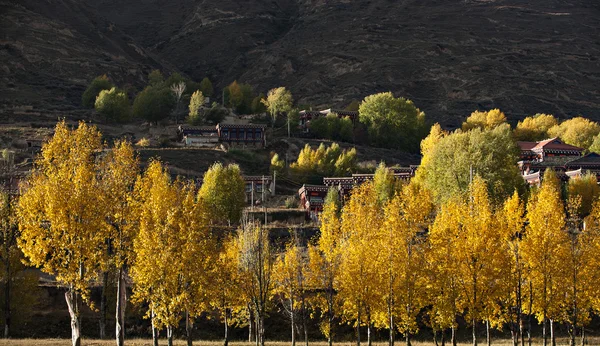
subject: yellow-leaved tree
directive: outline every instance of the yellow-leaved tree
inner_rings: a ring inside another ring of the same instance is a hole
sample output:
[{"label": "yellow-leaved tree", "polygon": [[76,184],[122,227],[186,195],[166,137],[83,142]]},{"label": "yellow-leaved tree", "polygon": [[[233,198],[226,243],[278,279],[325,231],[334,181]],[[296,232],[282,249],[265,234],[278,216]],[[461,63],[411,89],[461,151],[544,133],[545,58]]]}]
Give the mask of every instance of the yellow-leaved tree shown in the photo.
[{"label": "yellow-leaved tree", "polygon": [[210,217],[202,200],[198,197],[193,183],[172,182],[167,172],[159,161],[152,161],[143,175],[136,183],[136,190],[139,200],[139,233],[134,242],[135,259],[131,268],[131,276],[134,281],[133,301],[146,302],[150,308],[146,315],[152,319],[153,329],[166,327],[168,343],[172,345],[173,329],[181,319],[181,313],[185,313],[188,344],[191,344],[191,319],[205,311],[208,303],[208,291],[210,266],[214,257],[211,251],[215,248],[208,225]]},{"label": "yellow-leaved tree", "polygon": [[[585,226],[579,235],[579,243],[587,248],[585,250],[586,255],[582,262],[585,265],[580,272],[583,281],[581,284],[590,300],[591,307],[596,314],[600,312],[600,286],[596,283],[600,282],[600,256],[597,255],[600,253],[600,201],[595,201],[591,213],[585,220]],[[584,323],[581,323],[582,340],[582,344],[585,344],[585,330],[583,326],[588,321],[584,319]],[[584,306],[584,309],[577,307],[572,310],[579,314],[589,306]],[[571,337],[574,342],[574,335]],[[576,316],[579,320],[581,317]]]},{"label": "yellow-leaved tree", "polygon": [[338,277],[341,258],[340,246],[341,228],[341,223],[337,200],[337,191],[330,188],[320,219],[320,236],[316,244],[308,246],[309,264],[307,275],[307,282],[309,287],[313,288],[315,293],[309,298],[309,303],[314,311],[320,311],[320,318],[326,318],[326,321],[321,323],[320,328],[327,338],[329,346],[332,346],[333,328],[334,319],[339,302],[337,298],[335,287],[337,286],[336,281]]},{"label": "yellow-leaved tree", "polygon": [[[129,142],[122,141],[116,143],[113,149],[108,151],[101,161],[99,174],[101,181],[102,196],[104,201],[106,215],[105,217],[108,237],[110,245],[108,252],[109,269],[117,271],[117,283],[115,327],[117,346],[124,346],[124,324],[126,301],[126,286],[125,281],[126,271],[133,255],[133,241],[137,234],[138,228],[138,218],[136,213],[139,209],[133,192],[135,183],[139,175],[139,160],[134,150]],[[101,304],[106,303],[102,300]]]},{"label": "yellow-leaved tree", "polygon": [[297,318],[300,317],[304,334],[305,345],[308,346],[307,313],[307,301],[306,297],[307,287],[306,277],[307,271],[307,255],[304,248],[299,245],[299,240],[295,232],[286,246],[285,251],[279,255],[274,265],[274,274],[275,288],[274,293],[280,297],[282,301],[282,305],[290,317],[291,333],[292,346],[296,345],[296,326],[298,323]]},{"label": "yellow-leaved tree", "polygon": [[511,335],[513,340],[513,344],[517,345],[520,338],[522,346],[524,345],[523,304],[523,288],[525,285],[525,269],[522,257],[521,243],[524,231],[525,223],[525,209],[524,204],[516,190],[515,193],[504,202],[503,207],[499,213],[498,218],[499,223],[498,228],[499,232],[503,238],[503,242],[508,246],[508,250],[511,256],[511,270],[503,271],[504,275],[504,280],[507,285],[506,289],[504,302],[507,307],[516,307],[506,312],[508,320],[511,324]]},{"label": "yellow-leaved tree", "polygon": [[523,261],[528,268],[527,278],[531,283],[531,300],[526,309],[527,314],[535,314],[539,322],[543,324],[543,334],[544,346],[547,346],[547,323],[548,319],[552,320],[560,316],[561,294],[563,290],[560,286],[564,284],[564,274],[562,270],[563,261],[568,257],[567,248],[570,241],[565,229],[566,219],[565,211],[560,192],[560,183],[554,172],[548,168],[544,174],[541,189],[532,196],[527,208],[527,218],[529,222],[521,248]]},{"label": "yellow-leaved tree", "polygon": [[418,332],[417,316],[423,307],[427,305],[426,294],[426,281],[423,270],[425,263],[425,233],[431,221],[434,208],[433,199],[430,193],[417,183],[413,182],[404,186],[399,194],[395,195],[384,208],[384,221],[382,227],[378,230],[380,243],[375,245],[383,250],[378,272],[381,277],[381,282],[385,283],[386,289],[384,296],[387,306],[385,310],[377,314],[377,325],[388,328],[390,332],[389,339],[390,346],[394,344],[394,331],[396,327],[405,337],[407,346],[411,345],[411,334]]},{"label": "yellow-leaved tree", "polygon": [[459,213],[460,235],[461,240],[456,243],[456,257],[457,277],[462,299],[467,309],[467,319],[472,325],[473,346],[477,346],[477,325],[479,321],[485,321],[488,328],[488,344],[489,342],[489,326],[499,314],[500,307],[496,304],[503,292],[502,291],[504,279],[502,271],[510,268],[510,259],[507,247],[496,227],[496,218],[488,194],[488,188],[486,182],[477,175],[469,187],[469,194]]},{"label": "yellow-leaved tree", "polygon": [[468,131],[477,128],[484,130],[489,130],[494,128],[506,122],[506,118],[505,114],[498,109],[493,109],[489,111],[475,111],[463,122],[462,127],[462,131]]},{"label": "yellow-leaved tree", "polygon": [[274,251],[269,240],[269,231],[262,226],[257,224],[246,224],[242,229],[238,230],[237,247],[239,251],[237,259],[238,268],[240,272],[241,279],[240,286],[249,296],[254,314],[257,320],[257,345],[264,346],[265,342],[265,328],[264,321],[271,301],[273,296],[273,268],[275,257]]},{"label": "yellow-leaved tree", "polygon": [[108,236],[106,231],[104,207],[100,185],[96,172],[96,155],[102,149],[101,135],[96,128],[81,122],[76,130],[71,130],[63,120],[57,124],[54,135],[42,148],[42,154],[36,161],[33,171],[23,186],[23,191],[17,207],[20,233],[19,245],[29,263],[54,276],[58,282],[68,288],[65,296],[71,320],[72,342],[74,346],[80,346],[80,315],[78,296],[82,296],[85,302],[89,302],[89,287],[97,278],[107,254],[106,240]]},{"label": "yellow-leaved tree", "polygon": [[459,244],[462,240],[461,227],[461,219],[464,208],[462,200],[457,197],[442,204],[429,233],[426,254],[427,293],[428,301],[431,307],[428,313],[431,326],[435,332],[441,331],[443,344],[445,339],[445,330],[451,329],[451,344],[456,346],[456,329],[458,325],[456,321],[457,316],[464,311],[464,301],[460,299],[459,273],[457,265]]},{"label": "yellow-leaved tree", "polygon": [[380,281],[381,277],[378,273],[378,263],[383,255],[381,249],[373,244],[379,244],[380,233],[375,231],[381,227],[383,219],[377,194],[371,182],[367,182],[353,189],[351,197],[344,207],[342,215],[340,251],[343,255],[341,259],[338,278],[336,281],[339,298],[342,303],[342,317],[345,321],[354,323],[357,335],[357,344],[360,345],[360,325],[367,326],[367,339],[369,346],[372,342],[371,332],[373,327],[375,313],[381,309],[384,286]]}]

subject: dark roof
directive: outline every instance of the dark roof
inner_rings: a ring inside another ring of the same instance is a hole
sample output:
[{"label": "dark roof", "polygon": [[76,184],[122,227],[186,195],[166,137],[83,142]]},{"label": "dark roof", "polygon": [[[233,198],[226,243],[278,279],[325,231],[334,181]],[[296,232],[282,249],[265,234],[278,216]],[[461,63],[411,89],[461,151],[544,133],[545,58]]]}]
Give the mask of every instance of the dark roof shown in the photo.
[{"label": "dark roof", "polygon": [[589,166],[600,166],[600,155],[596,153],[590,153],[586,155],[577,159],[569,161],[566,165],[568,167]]},{"label": "dark roof", "polygon": [[218,123],[217,128],[221,129],[222,128],[242,128],[261,129],[265,129],[266,127],[266,125],[262,124],[219,124]]},{"label": "dark roof", "polygon": [[532,149],[539,143],[535,142],[531,142],[521,141],[516,142],[522,151],[527,151]]},{"label": "dark roof", "polygon": [[179,130],[184,132],[187,131],[215,131],[217,130],[216,126],[179,126]]}]

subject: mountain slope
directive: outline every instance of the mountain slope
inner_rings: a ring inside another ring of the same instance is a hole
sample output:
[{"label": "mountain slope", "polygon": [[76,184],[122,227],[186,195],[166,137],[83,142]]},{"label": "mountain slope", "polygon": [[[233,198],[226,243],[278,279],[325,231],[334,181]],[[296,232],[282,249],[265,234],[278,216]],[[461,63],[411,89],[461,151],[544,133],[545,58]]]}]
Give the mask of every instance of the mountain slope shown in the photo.
[{"label": "mountain slope", "polygon": [[[147,1],[142,5],[114,0],[100,0],[98,8],[127,32],[184,71],[198,79],[209,74],[222,86],[237,78],[263,89],[286,84],[303,103],[340,106],[373,92],[389,90],[412,99],[432,118],[448,125],[456,125],[473,110],[500,107],[514,120],[536,112],[547,112],[566,117],[582,114],[600,121],[600,95],[597,86],[600,77],[599,52],[600,5],[596,2],[579,0],[407,0],[399,1],[293,0],[237,2],[228,0],[178,1],[173,2]],[[153,29],[148,32],[139,28],[150,21]],[[160,13],[147,19],[143,13]]]},{"label": "mountain slope", "polygon": [[91,79],[98,75],[106,73],[116,82],[123,87],[141,85],[150,68],[158,68],[162,66],[131,39],[112,24],[104,19],[92,8],[76,0],[20,0],[18,1],[0,1],[0,68],[2,72],[0,79],[0,106],[9,107],[25,105],[44,110],[72,110],[79,107],[82,93]]}]

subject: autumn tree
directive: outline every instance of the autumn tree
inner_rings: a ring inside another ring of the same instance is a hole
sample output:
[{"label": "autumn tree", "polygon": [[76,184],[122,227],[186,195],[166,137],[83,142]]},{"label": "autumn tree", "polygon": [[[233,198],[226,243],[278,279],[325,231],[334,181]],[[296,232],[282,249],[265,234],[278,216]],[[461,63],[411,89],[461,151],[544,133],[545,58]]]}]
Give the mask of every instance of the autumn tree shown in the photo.
[{"label": "autumn tree", "polygon": [[341,258],[338,279],[336,283],[340,301],[342,305],[342,318],[356,327],[357,339],[357,345],[361,344],[360,327],[367,326],[367,339],[369,346],[372,342],[372,332],[376,313],[383,302],[382,293],[383,285],[378,274],[378,263],[384,255],[379,247],[371,245],[380,243],[380,233],[374,231],[381,227],[383,218],[375,190],[371,182],[367,182],[354,189],[349,200],[343,208],[341,229],[340,252],[344,254]]},{"label": "autumn tree", "polygon": [[552,137],[560,137],[565,143],[586,149],[590,148],[593,143],[594,139],[600,132],[600,125],[597,123],[582,117],[576,117],[565,121],[564,121],[559,124],[554,126],[548,130],[548,134]]},{"label": "autumn tree", "polygon": [[548,130],[558,124],[558,120],[553,115],[543,114],[536,114],[536,115],[528,117],[519,122],[514,130],[514,135],[517,140],[522,141],[540,141],[549,138]]},{"label": "autumn tree", "polygon": [[93,108],[95,104],[97,97],[102,90],[109,90],[115,86],[110,82],[110,81],[107,75],[102,75],[97,77],[92,81],[84,92],[82,96],[82,105],[87,108]]},{"label": "autumn tree", "polygon": [[275,288],[274,293],[280,296],[282,300],[282,304],[290,317],[291,333],[292,346],[296,345],[296,328],[298,316],[302,322],[305,344],[308,345],[307,312],[307,299],[306,295],[307,287],[307,256],[304,248],[300,246],[297,234],[292,234],[291,240],[287,244],[284,252],[279,255],[274,265],[274,275]]},{"label": "autumn tree", "polygon": [[4,297],[2,308],[4,314],[3,318],[4,322],[3,334],[5,338],[9,338],[10,334],[12,318],[12,310],[11,299],[14,277],[16,271],[14,267],[18,267],[21,254],[20,250],[16,247],[17,237],[17,229],[16,219],[14,211],[14,206],[13,197],[4,191],[0,191],[0,231],[2,234],[0,241],[2,246],[0,256],[2,263],[3,271],[1,276],[1,280],[4,284],[2,288]]},{"label": "autumn tree", "polygon": [[581,202],[577,204],[578,208],[577,213],[579,218],[583,218],[590,214],[593,205],[600,195],[600,188],[598,185],[596,174],[590,173],[589,172],[579,177],[574,177],[568,180],[567,191],[569,198],[573,198],[579,196]]},{"label": "autumn tree", "polygon": [[129,119],[130,109],[129,98],[125,92],[114,87],[109,90],[101,90],[95,101],[95,108],[97,112],[105,118],[105,121],[109,121],[123,122]]},{"label": "autumn tree", "polygon": [[431,194],[416,183],[411,183],[403,187],[399,194],[388,198],[389,202],[384,209],[384,221],[382,227],[377,231],[381,233],[377,247],[383,249],[379,273],[383,277],[379,280],[385,283],[386,289],[384,296],[387,307],[385,313],[379,314],[379,325],[387,327],[390,331],[389,340],[390,346],[394,344],[394,330],[396,329],[405,335],[407,346],[411,346],[411,334],[418,332],[417,316],[423,307],[427,306],[426,293],[427,282],[423,270],[425,266],[425,239],[423,235],[430,223],[434,208],[433,201]]},{"label": "autumn tree", "polygon": [[132,299],[137,302],[144,302],[148,304],[149,310],[145,317],[151,317],[154,328],[167,327],[168,344],[172,345],[173,330],[181,319],[181,313],[185,313],[185,319],[189,346],[191,342],[191,319],[206,310],[209,266],[212,260],[211,251],[214,247],[208,227],[208,210],[201,199],[196,196],[195,188],[192,182],[184,183],[180,181],[171,182],[169,175],[159,161],[152,161],[143,176],[136,182],[136,189],[141,202],[139,206],[139,232],[133,243],[135,258],[131,267],[131,276],[135,283]]},{"label": "autumn tree", "polygon": [[412,101],[401,97],[396,99],[391,92],[387,92],[367,96],[361,103],[359,109],[359,121],[368,127],[369,140],[373,145],[381,147],[399,149],[410,152],[418,152],[419,143],[425,136],[427,131],[424,112],[417,108]]},{"label": "autumn tree", "polygon": [[29,263],[47,273],[55,276],[58,282],[68,287],[65,297],[70,314],[73,346],[80,346],[80,315],[78,296],[89,303],[89,287],[97,278],[107,252],[106,245],[107,237],[102,203],[97,203],[101,191],[95,169],[95,154],[102,149],[101,136],[97,129],[82,122],[76,130],[71,130],[64,121],[57,124],[54,137],[42,147],[42,154],[36,161],[33,171],[26,183],[25,188],[17,206],[20,234],[19,245]]},{"label": "autumn tree", "polygon": [[296,179],[305,182],[317,182],[325,176],[344,176],[355,172],[357,167],[357,154],[356,149],[344,150],[336,143],[333,143],[328,147],[322,143],[317,149],[312,149],[307,143],[301,151],[296,161],[290,165],[290,170],[291,174],[295,175]]},{"label": "autumn tree", "polygon": [[238,245],[239,253],[237,262],[243,278],[241,286],[245,292],[249,295],[252,307],[257,320],[257,345],[264,346],[265,342],[265,326],[264,322],[273,294],[273,266],[275,258],[275,253],[269,241],[269,237],[268,230],[259,225],[246,224],[242,229],[238,230]]},{"label": "autumn tree", "polygon": [[[283,114],[288,114],[292,110],[293,100],[291,92],[284,87],[279,87],[270,90],[267,94],[267,98],[262,100],[262,102],[271,116],[272,122],[272,127],[274,127],[275,122],[279,116]],[[288,138],[290,130],[289,117],[288,119]]]},{"label": "autumn tree", "polygon": [[451,134],[445,135],[436,130],[433,134],[436,138],[434,145],[429,145],[422,159],[422,163],[416,173],[416,179],[432,192],[437,202],[443,202],[454,196],[458,196],[467,192],[471,177],[476,174],[482,177],[487,183],[494,199],[501,200],[510,195],[516,188],[520,190],[524,188],[523,180],[515,164],[518,157],[518,148],[513,138],[509,124],[503,124],[491,130],[481,130],[477,128],[467,132],[455,132]]},{"label": "autumn tree", "polygon": [[444,342],[445,330],[451,329],[451,344],[456,346],[456,329],[458,324],[455,318],[465,310],[465,301],[460,299],[461,291],[458,268],[456,264],[458,257],[458,249],[461,238],[461,213],[464,208],[461,196],[456,196],[442,204],[433,224],[429,231],[429,235],[425,254],[426,258],[427,296],[431,307],[428,313],[431,326],[442,333],[442,343]]},{"label": "autumn tree", "polygon": [[217,223],[222,223],[226,222],[230,224],[238,222],[241,218],[242,212],[245,205],[245,184],[238,165],[232,164],[225,166],[220,163],[215,163],[205,172],[202,185],[199,191],[199,194],[206,204],[209,209],[212,210],[211,217],[212,222]]},{"label": "autumn tree", "polygon": [[[239,270],[238,262],[240,251],[238,242],[234,235],[228,234],[221,243],[215,265],[212,268],[213,271],[210,276],[211,280],[211,285],[210,306],[217,310],[224,325],[224,346],[228,346],[229,342],[229,327],[236,323],[235,315],[242,315],[248,304],[250,298],[247,292],[243,291],[244,273]],[[252,322],[248,321],[249,325]]]},{"label": "autumn tree", "polygon": [[323,212],[320,217],[320,236],[315,246],[310,244],[308,249],[309,261],[307,280],[310,287],[321,288],[309,301],[314,310],[320,311],[320,316],[327,320],[321,324],[321,330],[327,338],[329,346],[332,346],[334,318],[336,313],[335,309],[340,304],[336,294],[337,280],[339,272],[341,257],[342,253],[340,252],[341,230],[340,209],[338,196],[338,192],[334,189],[330,189],[325,200]]},{"label": "autumn tree", "polygon": [[385,163],[381,162],[375,171],[373,179],[373,186],[377,194],[379,203],[383,206],[390,200],[393,198],[399,188],[399,183],[395,177],[394,172],[386,167]]},{"label": "autumn tree", "polygon": [[563,260],[569,256],[566,251],[569,241],[568,235],[565,231],[566,217],[564,208],[560,193],[560,183],[552,170],[548,169],[544,174],[544,179],[540,190],[531,199],[527,208],[527,218],[529,222],[522,245],[523,261],[529,269],[527,273],[527,279],[532,283],[532,296],[531,311],[528,306],[526,311],[531,314],[535,314],[539,322],[543,324],[543,332],[544,346],[547,345],[547,325],[548,319],[556,319],[560,316],[561,290],[560,286],[564,281],[564,276],[561,269]]},{"label": "autumn tree", "polygon": [[188,122],[192,125],[198,125],[202,123],[202,119],[201,119],[199,114],[199,110],[204,104],[205,99],[203,94],[200,90],[196,90],[192,95],[190,99],[189,107]]},{"label": "autumn tree", "polygon": [[489,111],[475,111],[463,122],[462,127],[462,131],[468,131],[473,129],[478,128],[482,130],[490,130],[502,124],[506,123],[506,118],[505,114],[498,109],[493,109]]},{"label": "autumn tree", "polygon": [[509,312],[509,319],[511,323],[511,333],[513,340],[513,345],[517,345],[520,337],[521,345],[524,345],[524,328],[523,303],[525,287],[525,265],[522,258],[522,241],[525,228],[525,206],[516,190],[512,196],[505,201],[501,210],[498,215],[499,225],[498,227],[504,243],[508,246],[508,250],[511,256],[511,271],[505,271],[504,279],[508,286],[507,291],[508,298],[506,302],[509,308],[515,306],[515,311]]},{"label": "autumn tree", "polygon": [[101,181],[102,197],[105,204],[105,215],[107,234],[107,238],[110,242],[108,263],[110,267],[106,270],[116,270],[117,274],[116,314],[115,318],[116,324],[116,334],[117,346],[124,345],[126,294],[126,270],[131,263],[133,256],[133,241],[137,235],[138,225],[138,212],[140,208],[139,202],[134,193],[134,186],[139,174],[139,160],[130,143],[123,141],[118,141],[112,150],[108,151],[100,163],[99,174]]}]

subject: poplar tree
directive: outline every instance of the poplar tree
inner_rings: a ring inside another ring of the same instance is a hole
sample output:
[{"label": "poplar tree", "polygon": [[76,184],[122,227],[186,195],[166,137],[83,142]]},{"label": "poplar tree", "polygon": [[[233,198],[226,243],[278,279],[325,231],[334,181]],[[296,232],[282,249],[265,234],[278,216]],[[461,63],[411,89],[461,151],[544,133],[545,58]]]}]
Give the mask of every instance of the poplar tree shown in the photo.
[{"label": "poplar tree", "polygon": [[543,324],[543,345],[547,346],[547,322],[558,317],[561,303],[560,294],[561,290],[560,286],[564,281],[564,276],[561,268],[563,264],[562,260],[569,256],[565,251],[565,244],[569,243],[568,235],[565,231],[566,216],[560,193],[560,183],[552,170],[548,169],[545,173],[541,188],[531,199],[527,208],[527,218],[529,222],[522,245],[523,260],[528,268],[527,277],[532,286],[532,301],[525,311],[530,314],[534,314],[539,322]]},{"label": "poplar tree", "polygon": [[380,243],[380,233],[375,231],[381,227],[383,219],[375,190],[371,182],[367,182],[354,189],[351,197],[344,207],[342,215],[340,251],[344,254],[341,259],[337,288],[342,307],[342,316],[346,321],[355,323],[357,337],[357,346],[361,344],[360,326],[367,326],[367,341],[369,346],[372,344],[372,331],[375,314],[383,303],[383,290],[385,286],[381,284],[378,272],[378,263],[383,255],[381,249],[372,245]]},{"label": "poplar tree", "polygon": [[139,174],[139,160],[129,142],[119,141],[112,150],[108,151],[100,165],[100,173],[102,193],[105,202],[106,212],[105,216],[109,246],[108,270],[117,270],[117,283],[115,329],[117,345],[122,346],[124,342],[124,336],[125,328],[124,324],[126,303],[126,270],[130,264],[133,256],[133,241],[137,234],[138,228],[137,213],[139,209],[134,191],[134,186]]},{"label": "poplar tree", "polygon": [[342,254],[340,250],[341,232],[341,222],[339,214],[339,202],[337,196],[337,191],[330,189],[325,200],[324,208],[320,218],[320,236],[316,245],[309,245],[308,251],[309,257],[308,280],[310,287],[318,288],[316,294],[311,297],[309,301],[314,310],[319,310],[321,317],[326,319],[326,322],[322,323],[320,328],[327,338],[328,345],[332,346],[333,328],[336,309],[340,303],[336,295],[337,280],[339,276],[340,264]]},{"label": "poplar tree", "polygon": [[20,234],[19,245],[29,263],[54,276],[58,282],[68,288],[65,297],[70,315],[73,346],[79,346],[81,342],[80,327],[80,311],[78,301],[80,295],[85,302],[90,302],[90,285],[97,279],[107,252],[106,243],[107,235],[103,209],[105,205],[95,170],[95,155],[102,149],[101,136],[96,128],[81,122],[76,130],[71,130],[63,120],[56,125],[54,137],[42,147],[42,154],[36,161],[32,174],[27,180],[24,191],[17,206]]},{"label": "poplar tree", "polygon": [[410,334],[418,332],[417,316],[423,307],[427,304],[426,295],[426,282],[423,270],[425,264],[424,249],[425,238],[423,234],[428,227],[434,207],[431,194],[414,182],[403,187],[400,193],[390,200],[384,209],[384,223],[379,231],[381,243],[377,245],[384,250],[380,264],[379,272],[382,276],[381,281],[386,283],[387,291],[384,297],[387,304],[387,313],[379,315],[387,317],[379,320],[379,324],[388,328],[390,332],[389,339],[390,346],[394,344],[394,329],[396,328],[405,335],[407,346],[411,345]]}]

